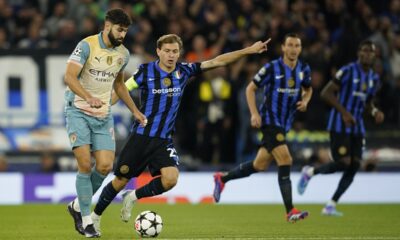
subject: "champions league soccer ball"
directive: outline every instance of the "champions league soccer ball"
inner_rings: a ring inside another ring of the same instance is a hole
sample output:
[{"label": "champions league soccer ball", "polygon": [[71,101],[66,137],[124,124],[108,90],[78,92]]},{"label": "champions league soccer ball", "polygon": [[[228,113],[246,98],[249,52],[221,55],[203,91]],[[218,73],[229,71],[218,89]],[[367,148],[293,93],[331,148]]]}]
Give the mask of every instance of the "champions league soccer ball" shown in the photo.
[{"label": "champions league soccer ball", "polygon": [[135,229],[138,234],[142,237],[157,237],[160,233],[162,229],[163,225],[161,217],[156,213],[153,211],[143,211],[136,217],[135,224]]}]

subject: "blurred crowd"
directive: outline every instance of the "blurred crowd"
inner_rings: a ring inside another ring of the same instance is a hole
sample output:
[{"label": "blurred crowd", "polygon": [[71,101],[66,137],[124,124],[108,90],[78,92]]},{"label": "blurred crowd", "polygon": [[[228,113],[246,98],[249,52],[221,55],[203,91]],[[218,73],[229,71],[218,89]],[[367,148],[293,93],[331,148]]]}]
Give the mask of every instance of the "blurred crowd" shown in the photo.
[{"label": "blurred crowd", "polygon": [[385,128],[400,127],[400,0],[208,0],[97,0],[0,0],[0,49],[63,49],[68,55],[80,40],[101,30],[105,13],[108,9],[117,7],[125,9],[132,17],[134,24],[129,30],[125,43],[131,53],[141,57],[145,62],[156,59],[155,51],[156,41],[162,34],[173,33],[180,35],[184,43],[183,61],[202,61],[228,51],[236,50],[257,41],[272,38],[268,52],[260,56],[253,56],[241,60],[230,66],[205,73],[188,86],[183,100],[177,125],[177,144],[183,153],[187,153],[207,163],[225,163],[240,162],[256,149],[257,136],[249,127],[249,114],[245,99],[245,87],[264,63],[280,56],[280,45],[284,35],[289,32],[296,32],[301,36],[303,47],[302,59],[311,66],[314,94],[306,114],[299,114],[294,125],[294,129],[325,130],[328,108],[319,98],[320,91],[339,67],[356,59],[357,46],[364,39],[368,38],[374,41],[378,47],[378,57],[375,68],[380,75],[382,86],[377,98],[377,104],[386,114]]}]

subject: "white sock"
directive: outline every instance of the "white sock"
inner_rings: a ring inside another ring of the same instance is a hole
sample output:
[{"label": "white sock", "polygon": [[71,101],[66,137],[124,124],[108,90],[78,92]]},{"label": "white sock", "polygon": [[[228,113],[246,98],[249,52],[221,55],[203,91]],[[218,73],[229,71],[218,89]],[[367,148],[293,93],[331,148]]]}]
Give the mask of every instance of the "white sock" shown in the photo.
[{"label": "white sock", "polygon": [[73,201],[73,209],[78,212],[80,212],[80,207],[78,198],[75,198]]},{"label": "white sock", "polygon": [[327,206],[331,206],[335,207],[336,206],[336,202],[332,200],[330,200],[327,202]]},{"label": "white sock", "polygon": [[128,194],[129,199],[132,201],[136,201],[137,200],[136,191],[137,190],[133,190],[130,194]]},{"label": "white sock", "polygon": [[87,226],[91,224],[93,224],[93,222],[91,216],[92,215],[87,215],[89,216],[83,216],[82,219],[82,223],[84,230],[86,227]]},{"label": "white sock", "polygon": [[98,215],[94,212],[91,213],[91,218],[94,219],[100,219],[101,217],[101,215]]},{"label": "white sock", "polygon": [[314,167],[311,167],[307,169],[306,174],[310,177],[312,177],[314,174]]}]

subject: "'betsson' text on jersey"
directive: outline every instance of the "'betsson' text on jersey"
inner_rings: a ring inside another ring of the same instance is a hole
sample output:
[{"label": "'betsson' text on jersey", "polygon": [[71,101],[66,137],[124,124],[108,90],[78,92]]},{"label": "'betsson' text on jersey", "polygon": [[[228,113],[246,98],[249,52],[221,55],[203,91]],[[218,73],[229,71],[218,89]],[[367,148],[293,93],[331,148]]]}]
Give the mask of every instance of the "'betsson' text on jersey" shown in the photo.
[{"label": "'betsson' text on jersey", "polygon": [[280,93],[286,93],[290,96],[297,96],[298,92],[299,94],[300,89],[284,88],[277,88],[277,91]]},{"label": "'betsson' text on jersey", "polygon": [[152,89],[152,93],[155,94],[168,94],[168,96],[176,96],[180,95],[181,91],[181,88],[179,87],[175,87],[173,88],[157,89]]}]

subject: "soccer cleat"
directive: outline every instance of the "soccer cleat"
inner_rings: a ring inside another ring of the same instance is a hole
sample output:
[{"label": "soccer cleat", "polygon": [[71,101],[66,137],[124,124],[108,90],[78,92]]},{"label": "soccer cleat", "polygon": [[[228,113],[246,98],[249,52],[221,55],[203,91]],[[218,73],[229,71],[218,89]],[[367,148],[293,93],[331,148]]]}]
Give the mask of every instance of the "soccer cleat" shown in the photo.
[{"label": "soccer cleat", "polygon": [[84,234],[86,238],[99,238],[100,236],[100,235],[95,229],[93,224],[89,224],[89,226],[88,224],[84,230]]},{"label": "soccer cleat", "polygon": [[305,191],[308,184],[311,178],[312,177],[308,175],[307,172],[310,167],[311,166],[305,166],[302,168],[301,175],[300,180],[299,180],[297,188],[299,194],[302,195]]},{"label": "soccer cleat", "polygon": [[321,214],[327,216],[333,216],[340,217],[344,215],[342,212],[337,211],[335,206],[331,206],[327,205],[322,209]]},{"label": "soccer cleat", "polygon": [[91,216],[93,223],[94,228],[96,231],[96,233],[97,231],[100,237],[101,235],[100,223],[101,221],[101,216],[96,215],[93,213],[92,212]]},{"label": "soccer cleat", "polygon": [[74,201],[73,201],[68,204],[67,209],[70,214],[72,217],[74,221],[75,229],[79,234],[83,235],[85,234],[84,231],[82,224],[82,220],[80,212],[74,211],[76,210],[72,207],[74,206]]},{"label": "soccer cleat", "polygon": [[287,215],[287,221],[293,223],[298,222],[296,221],[304,219],[310,214],[306,211],[301,211],[295,208],[293,208]]},{"label": "soccer cleat", "polygon": [[125,222],[128,222],[131,216],[131,210],[132,212],[133,205],[135,201],[133,201],[129,198],[129,194],[134,191],[131,190],[129,190],[122,194],[123,200],[122,204],[123,206],[121,210],[121,220]]},{"label": "soccer cleat", "polygon": [[219,203],[218,202],[220,201],[220,197],[223,190],[225,186],[225,184],[222,180],[221,177],[224,175],[220,172],[216,172],[214,175],[214,183],[215,183],[213,195],[215,202]]}]

